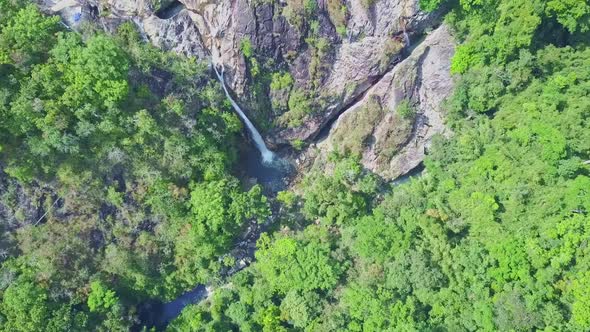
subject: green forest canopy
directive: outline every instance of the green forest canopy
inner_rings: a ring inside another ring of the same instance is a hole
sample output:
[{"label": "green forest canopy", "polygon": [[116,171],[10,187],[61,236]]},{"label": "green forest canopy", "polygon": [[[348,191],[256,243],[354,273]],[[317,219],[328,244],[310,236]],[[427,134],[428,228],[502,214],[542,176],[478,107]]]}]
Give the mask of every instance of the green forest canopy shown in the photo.
[{"label": "green forest canopy", "polygon": [[[58,17],[45,16],[35,6],[9,0],[0,0],[0,199],[13,218],[2,222],[2,248],[0,329],[7,331],[125,331],[138,323],[136,305],[150,298],[169,300],[200,283],[210,282],[224,266],[232,266],[232,261],[218,259],[230,250],[235,237],[249,220],[264,220],[270,211],[258,185],[246,192],[230,173],[236,159],[241,122],[232,112],[217,83],[209,79],[205,64],[161,51],[141,42],[132,24],[123,24],[116,35],[110,36],[87,27],[83,35],[62,30]],[[51,212],[41,219],[29,211],[38,209]]]},{"label": "green forest canopy", "polygon": [[[427,157],[425,174],[407,184],[391,188],[382,200],[376,192],[376,179],[362,170],[355,156],[334,156],[334,173],[327,175],[320,169],[309,174],[296,195],[284,193],[278,196],[287,206],[281,216],[282,229],[259,239],[256,263],[233,277],[231,287],[218,290],[207,303],[191,306],[170,326],[170,330],[313,331],[586,331],[590,329],[590,164],[590,51],[589,47],[590,7],[587,1],[531,1],[495,0],[447,2],[421,1],[431,10],[441,5],[451,8],[446,18],[460,42],[451,70],[462,75],[452,98],[447,102],[448,124],[456,134],[450,139],[438,138]],[[295,200],[303,205],[299,211]]]},{"label": "green forest canopy", "polygon": [[[255,264],[236,274],[205,303],[188,307],[168,328],[173,331],[475,331],[586,331],[590,329],[590,53],[590,6],[587,1],[529,0],[421,0],[423,8],[433,10],[440,6],[448,10],[446,18],[460,42],[451,69],[462,77],[446,107],[453,138],[438,138],[429,153],[424,176],[391,188],[361,168],[356,155],[332,155],[333,173],[313,170],[294,191],[278,193],[281,207],[276,227],[259,238]],[[1,223],[0,329],[8,331],[125,331],[138,324],[137,305],[150,298],[169,300],[198,283],[222,283],[219,272],[233,263],[225,256],[247,221],[264,221],[270,213],[269,204],[257,185],[246,192],[232,173],[241,126],[216,83],[208,78],[204,65],[142,44],[131,25],[123,24],[114,37],[88,29],[82,36],[61,30],[58,19],[41,14],[36,7],[0,0],[0,190],[2,203],[16,218]],[[50,213],[40,221],[21,204],[34,201]]]}]

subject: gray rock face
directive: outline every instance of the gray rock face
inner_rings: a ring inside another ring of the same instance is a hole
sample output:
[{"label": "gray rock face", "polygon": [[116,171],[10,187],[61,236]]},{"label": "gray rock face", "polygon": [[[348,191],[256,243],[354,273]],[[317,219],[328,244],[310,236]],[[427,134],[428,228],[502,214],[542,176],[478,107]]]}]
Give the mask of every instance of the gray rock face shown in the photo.
[{"label": "gray rock face", "polygon": [[100,2],[100,4],[107,8],[115,14],[121,16],[141,16],[152,13],[153,7],[152,1],[148,0],[108,0]]},{"label": "gray rock face", "polygon": [[151,42],[158,47],[189,56],[193,56],[202,59],[206,59],[208,55],[208,51],[203,44],[200,33],[188,11],[184,9],[179,12],[172,19],[161,19],[154,14],[142,20],[145,33]]},{"label": "gray rock face", "polygon": [[[323,127],[336,116],[354,100],[360,96],[397,62],[401,59],[401,51],[407,46],[403,36],[405,30],[410,36],[422,33],[425,29],[434,25],[438,18],[436,15],[427,15],[419,10],[418,1],[410,0],[384,0],[376,1],[372,7],[366,8],[363,0],[352,0],[347,4],[350,16],[346,25],[346,37],[334,36],[334,56],[328,56],[321,61],[325,66],[325,74],[317,91],[320,99],[319,110],[305,118],[302,126],[284,129],[274,133],[273,138],[277,141],[308,140],[315,137]],[[309,76],[299,75],[294,77],[298,80],[296,86],[305,86],[305,81],[309,81]],[[299,58],[309,58],[308,54],[302,53]],[[291,65],[291,72],[298,73],[302,70],[295,70]],[[310,60],[303,61],[309,67]]]},{"label": "gray rock face", "polygon": [[435,134],[447,134],[444,124],[441,106],[452,90],[453,80],[450,74],[450,60],[454,52],[454,41],[447,27],[443,25],[428,35],[422,43],[412,51],[411,55],[399,64],[368,90],[362,99],[343,113],[334,124],[327,138],[317,146],[319,151],[318,162],[321,162],[330,151],[350,152],[360,154],[364,166],[385,178],[393,179],[408,172],[419,164],[424,158],[425,150]]},{"label": "gray rock face", "polygon": [[247,62],[240,48],[243,41],[249,41],[256,56],[263,60],[274,59],[278,65],[289,51],[295,52],[300,50],[302,36],[293,26],[289,25],[286,19],[278,13],[280,6],[262,2],[256,6],[247,0],[228,0],[214,1],[192,0],[181,0],[191,12],[191,16],[200,32],[203,44],[209,51],[213,63],[224,65],[227,83],[237,96],[243,99],[248,96],[248,71]]},{"label": "gray rock face", "polygon": [[[256,78],[250,78],[253,65],[242,53],[240,46],[244,40],[250,41],[258,65],[269,71],[288,70],[294,79],[294,89],[305,92],[310,103],[311,112],[297,122],[301,124],[294,127],[278,127],[268,133],[269,138],[275,145],[295,140],[308,140],[316,136],[322,127],[362,94],[400,58],[406,42],[402,35],[407,30],[410,35],[418,34],[436,22],[436,15],[427,15],[419,10],[417,0],[377,0],[368,8],[366,0],[351,0],[344,2],[333,0],[318,1],[318,6],[312,22],[309,14],[300,13],[299,19],[306,22],[303,26],[287,12],[299,2],[292,0],[281,2],[254,2],[246,0],[179,0],[186,9],[169,18],[158,18],[156,10],[165,11],[170,0],[109,0],[101,3],[108,8],[111,16],[123,17],[133,17],[142,25],[146,35],[153,43],[161,47],[201,58],[211,58],[213,63],[225,65],[226,82],[244,105],[256,112],[261,105],[253,100],[259,97],[250,90]],[[330,8],[335,3],[338,8],[342,2],[347,8],[347,13],[338,19]],[[275,114],[283,112],[285,108],[271,112]],[[325,49],[317,51],[322,42]]]},{"label": "gray rock face", "polygon": [[[98,18],[106,29],[111,29],[124,20],[134,20],[146,38],[159,47],[220,64],[225,67],[226,82],[253,121],[262,118],[275,125],[265,133],[267,142],[274,146],[301,140],[312,142],[323,128],[343,112],[322,150],[338,149],[335,143],[342,143],[343,147],[362,154],[364,165],[385,177],[392,178],[404,173],[422,160],[425,147],[433,134],[444,131],[439,105],[451,90],[451,79],[448,72],[453,43],[446,27],[436,30],[403,61],[409,50],[424,32],[437,25],[440,17],[436,14],[427,14],[419,10],[418,0],[373,0],[369,6],[367,0],[318,0],[315,13],[304,13],[302,2],[297,0],[265,1],[240,0],[86,0],[100,11]],[[257,70],[267,74],[288,71],[294,82],[276,91],[269,91],[269,86],[257,86],[263,79],[255,74]],[[245,42],[251,45],[252,57],[246,58],[241,46]],[[49,9],[60,0],[39,0]],[[399,115],[398,108],[406,108],[406,113],[415,111],[415,115]],[[82,6],[82,0],[66,0]],[[293,112],[298,103],[306,106]],[[295,94],[299,98],[293,103],[289,100]]]}]

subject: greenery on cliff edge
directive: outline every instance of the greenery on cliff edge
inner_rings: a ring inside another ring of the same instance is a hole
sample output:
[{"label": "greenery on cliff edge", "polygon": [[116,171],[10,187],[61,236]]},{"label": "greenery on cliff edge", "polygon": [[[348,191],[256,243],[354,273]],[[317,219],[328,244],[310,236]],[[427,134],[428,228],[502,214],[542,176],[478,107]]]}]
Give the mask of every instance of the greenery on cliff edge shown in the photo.
[{"label": "greenery on cliff edge", "polygon": [[[586,331],[590,329],[590,126],[590,52],[588,48],[590,9],[588,1],[492,0],[466,1],[443,3],[451,9],[446,18],[461,43],[453,60],[453,71],[462,77],[447,107],[448,124],[455,134],[451,139],[439,138],[430,150],[422,177],[389,189],[383,198],[376,178],[363,171],[355,156],[334,156],[330,175],[319,169],[308,175],[297,192],[279,195],[285,204],[281,217],[282,229],[259,239],[255,264],[231,278],[231,286],[219,290],[205,303],[188,307],[169,330],[320,331]],[[422,1],[433,10],[441,1]]]},{"label": "greenery on cliff edge", "polygon": [[[295,189],[279,193],[275,227],[258,239],[255,263],[225,281],[221,273],[236,263],[228,253],[249,222],[265,222],[271,211],[259,185],[246,189],[233,175],[241,124],[203,64],[144,45],[131,25],[123,24],[115,36],[89,32],[82,36],[62,29],[57,18],[42,15],[36,7],[16,0],[0,0],[0,331],[124,331],[141,326],[138,309],[149,299],[170,300],[199,283],[222,284],[204,303],[188,306],[168,328],[174,331],[590,331],[590,36],[590,3],[586,0],[421,0],[424,9],[447,8],[446,20],[460,41],[451,70],[462,77],[446,107],[448,124],[454,133],[450,139],[438,138],[429,150],[423,175],[402,185],[389,186],[363,169],[356,154],[332,155],[329,170],[312,170]],[[304,1],[300,11],[293,10],[292,25],[317,4],[312,0]]]}]

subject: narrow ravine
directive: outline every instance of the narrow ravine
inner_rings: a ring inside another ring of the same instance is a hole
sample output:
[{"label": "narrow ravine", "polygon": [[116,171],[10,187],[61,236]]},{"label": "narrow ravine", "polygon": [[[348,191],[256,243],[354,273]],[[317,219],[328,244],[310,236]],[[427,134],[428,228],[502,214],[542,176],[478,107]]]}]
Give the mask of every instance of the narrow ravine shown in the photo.
[{"label": "narrow ravine", "polygon": [[[286,177],[293,169],[288,160],[279,157],[267,147],[261,135],[231,95],[228,88],[226,87],[222,68],[221,73],[214,64],[213,68],[224,90],[226,96],[244,123],[254,143],[256,149],[245,147],[240,158],[245,161],[243,165],[245,176],[254,178],[258,183],[262,185],[266,194],[274,195],[278,191],[286,189]],[[212,289],[203,284],[199,284],[189,291],[182,294],[175,299],[165,303],[156,300],[144,303],[140,309],[140,319],[143,326],[153,327],[157,330],[164,330],[171,321],[180,315],[183,309],[188,305],[198,303],[206,299],[211,294]],[[255,244],[261,233],[268,229],[271,222],[267,221],[264,225],[250,224],[237,242],[232,253],[238,263],[232,268],[222,273],[226,277],[233,275],[249,265],[254,256]]]},{"label": "narrow ravine", "polygon": [[[267,147],[261,135],[232,96],[225,83],[223,66],[219,70],[216,64],[212,64],[213,69],[225,93],[233,108],[245,125],[257,151],[245,148],[241,159],[245,161],[243,165],[245,175],[254,179],[265,188],[266,193],[273,194],[286,188],[286,182],[284,178],[292,171],[292,167],[288,161],[281,158]],[[184,293],[172,301],[166,303],[156,302],[147,304],[143,315],[146,320],[142,320],[148,327],[153,326],[158,330],[164,330],[169,323],[179,315],[185,307],[191,304],[196,304],[207,299],[214,290],[199,283],[190,291]],[[248,266],[254,256],[256,242],[261,233],[268,229],[269,223],[262,225],[250,225],[237,242],[232,253],[240,263],[223,274],[228,277]],[[410,45],[410,38],[404,30],[404,39],[407,44],[400,59],[381,75],[373,80],[367,89],[361,92],[355,99],[338,111],[336,115],[322,126],[312,141],[317,142],[326,138],[332,126],[342,114],[362,100],[364,95],[370,91],[386,75],[411,54],[414,48],[420,44],[422,37],[415,45]],[[399,185],[420,174],[423,169],[421,165],[410,172],[394,181],[392,185]]]}]

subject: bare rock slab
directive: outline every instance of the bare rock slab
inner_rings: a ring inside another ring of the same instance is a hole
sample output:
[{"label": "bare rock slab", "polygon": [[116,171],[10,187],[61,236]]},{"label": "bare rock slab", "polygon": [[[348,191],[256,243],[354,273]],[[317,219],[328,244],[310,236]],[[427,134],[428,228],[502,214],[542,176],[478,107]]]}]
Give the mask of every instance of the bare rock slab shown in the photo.
[{"label": "bare rock slab", "polygon": [[455,42],[447,26],[442,25],[427,36],[423,42],[412,51],[411,55],[380,79],[374,86],[370,88],[362,99],[343,113],[332,127],[328,136],[318,147],[320,152],[318,158],[324,158],[330,151],[347,152],[361,155],[363,166],[387,179],[393,179],[405,174],[417,166],[424,159],[425,151],[435,134],[448,134],[444,121],[443,107],[444,101],[451,93],[453,88],[453,79],[450,73],[450,64],[455,48]]}]

